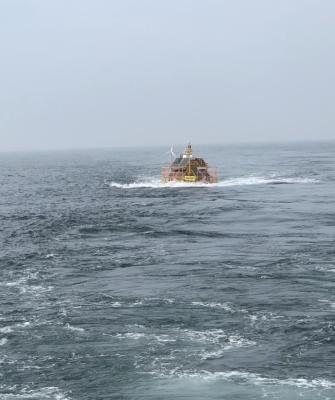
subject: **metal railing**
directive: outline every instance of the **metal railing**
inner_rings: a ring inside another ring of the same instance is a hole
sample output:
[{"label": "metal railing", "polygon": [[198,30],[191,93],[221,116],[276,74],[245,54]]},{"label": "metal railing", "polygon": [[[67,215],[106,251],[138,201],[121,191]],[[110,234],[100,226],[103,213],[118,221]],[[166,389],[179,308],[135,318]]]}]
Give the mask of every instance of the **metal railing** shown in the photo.
[{"label": "metal railing", "polygon": [[[189,175],[188,174],[182,171],[174,171],[169,167],[163,167],[161,176],[163,182],[177,181],[181,181],[188,180],[184,178]],[[217,183],[218,181],[217,168],[215,167],[211,167],[206,170],[207,171],[200,170],[196,176],[196,181],[213,183]]]}]

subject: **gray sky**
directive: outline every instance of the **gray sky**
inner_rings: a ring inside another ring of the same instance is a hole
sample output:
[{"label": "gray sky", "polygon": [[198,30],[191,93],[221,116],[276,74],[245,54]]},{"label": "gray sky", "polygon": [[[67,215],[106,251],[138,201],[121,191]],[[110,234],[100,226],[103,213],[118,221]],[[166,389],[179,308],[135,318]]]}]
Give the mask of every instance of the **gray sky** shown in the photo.
[{"label": "gray sky", "polygon": [[190,140],[196,143],[216,143],[291,140],[335,139],[335,0],[62,0],[0,0],[0,150],[17,150],[120,146],[124,145],[185,143]]}]

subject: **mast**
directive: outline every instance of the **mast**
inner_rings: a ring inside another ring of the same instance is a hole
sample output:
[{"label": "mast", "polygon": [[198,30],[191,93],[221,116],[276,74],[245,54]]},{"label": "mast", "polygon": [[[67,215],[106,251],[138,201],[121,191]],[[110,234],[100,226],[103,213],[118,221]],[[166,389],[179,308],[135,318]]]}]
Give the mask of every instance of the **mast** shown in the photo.
[{"label": "mast", "polygon": [[193,156],[193,152],[191,143],[188,143],[188,145],[185,150],[183,156],[183,158],[187,158],[188,160],[188,174],[190,177],[191,173],[191,159]]},{"label": "mast", "polygon": [[192,158],[193,154],[193,152],[192,148],[191,143],[188,143],[187,149],[186,147],[184,154],[188,157],[186,158]]}]

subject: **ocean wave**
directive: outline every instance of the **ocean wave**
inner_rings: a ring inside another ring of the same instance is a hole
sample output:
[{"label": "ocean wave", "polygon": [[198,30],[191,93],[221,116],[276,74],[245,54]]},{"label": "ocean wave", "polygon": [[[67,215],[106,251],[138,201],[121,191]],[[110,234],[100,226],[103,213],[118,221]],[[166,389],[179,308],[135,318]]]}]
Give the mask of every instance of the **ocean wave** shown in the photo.
[{"label": "ocean wave", "polygon": [[[18,392],[16,386],[12,387],[7,387],[0,384],[0,400],[12,400],[29,399],[34,400],[38,399],[51,400],[70,400],[69,396],[56,387],[47,387],[35,390],[24,388],[19,391]],[[1,391],[5,392],[7,393],[1,393]]]},{"label": "ocean wave", "polygon": [[176,340],[175,338],[171,338],[168,334],[148,334],[141,332],[129,332],[125,333],[119,333],[115,335],[118,339],[129,339],[136,340],[143,339],[148,340],[150,341],[155,340],[158,342],[175,342]]},{"label": "ocean wave", "polygon": [[324,299],[326,300],[319,300],[320,303],[324,303],[328,304],[331,308],[335,308],[335,302],[330,300]]},{"label": "ocean wave", "polygon": [[192,341],[201,342],[205,343],[206,342],[215,343],[219,343],[221,339],[222,340],[227,340],[227,334],[221,329],[213,329],[201,331],[194,330],[190,330],[184,329],[186,330],[181,330],[181,335],[186,337]]},{"label": "ocean wave", "polygon": [[11,326],[7,326],[0,328],[0,333],[11,333],[13,330]]},{"label": "ocean wave", "polygon": [[249,340],[237,335],[235,335],[227,337],[227,344],[224,345],[218,349],[211,351],[205,351],[200,354],[200,357],[204,360],[220,358],[223,356],[226,351],[232,350],[238,348],[244,347],[248,347],[256,345],[256,342]]},{"label": "ocean wave", "polygon": [[85,332],[85,329],[84,329],[80,327],[73,326],[68,323],[65,326],[67,329],[72,331],[79,332]]},{"label": "ocean wave", "polygon": [[121,334],[121,333],[116,334],[116,337],[120,339],[132,339],[136,340],[141,339],[146,337],[145,333],[131,332]]},{"label": "ocean wave", "polygon": [[37,278],[37,272],[32,272],[28,271],[26,275],[21,277],[16,280],[9,281],[0,283],[0,286],[5,286],[9,288],[12,288],[19,291],[20,294],[33,294],[37,296],[53,290],[55,288],[52,286],[46,286],[30,284],[29,281],[38,279]]},{"label": "ocean wave", "polygon": [[109,304],[109,306],[115,308],[132,308],[142,306],[159,306],[163,304],[170,305],[174,303],[176,299],[166,298],[162,298],[154,297],[131,299],[124,298],[117,296],[113,296],[106,294],[101,294],[99,300]]},{"label": "ocean wave", "polygon": [[40,285],[27,285],[23,286],[20,286],[19,288],[20,294],[24,294],[26,293],[33,294],[37,296],[51,291],[54,289],[53,286],[47,286],[47,287]]},{"label": "ocean wave", "polygon": [[196,371],[187,371],[173,370],[168,373],[158,373],[159,376],[165,377],[192,378],[208,380],[225,380],[240,384],[249,384],[266,386],[271,385],[282,385],[291,386],[308,389],[335,389],[335,382],[322,378],[306,379],[308,378],[289,378],[285,379],[266,377],[259,374],[249,372],[239,371],[211,372],[206,370]]},{"label": "ocean wave", "polygon": [[154,188],[162,189],[165,188],[193,188],[198,187],[215,188],[235,186],[255,185],[270,184],[298,184],[315,183],[320,182],[316,179],[307,177],[287,177],[271,176],[267,177],[257,176],[247,176],[245,177],[231,178],[211,184],[199,182],[194,183],[180,182],[174,182],[162,183],[160,179],[156,178],[149,178],[146,180],[128,183],[109,182],[109,186],[114,188],[125,189]]},{"label": "ocean wave", "polygon": [[8,341],[8,339],[6,338],[1,338],[0,341],[0,346],[4,346]]},{"label": "ocean wave", "polygon": [[232,304],[227,302],[223,303],[211,302],[192,302],[192,305],[201,307],[218,309],[222,309],[232,314],[238,312],[242,313],[246,313],[247,312],[245,309],[241,309],[235,308],[237,307]]},{"label": "ocean wave", "polygon": [[197,346],[197,353],[199,346],[203,347],[205,345],[213,348],[208,353],[201,350],[200,354],[201,358],[208,358],[212,356],[217,352],[223,350],[227,350],[238,347],[243,347],[255,345],[255,342],[237,335],[228,335],[221,329],[198,330],[176,329],[166,333],[155,333],[139,331],[122,333],[118,333],[114,336],[119,339],[126,339],[137,340],[141,339],[149,341],[166,342],[172,342],[181,341],[192,342]]},{"label": "ocean wave", "polygon": [[12,325],[2,326],[4,327],[0,328],[0,333],[5,333],[3,334],[10,333],[11,333],[15,331],[19,330],[23,328],[27,328],[31,326],[31,323],[27,321],[25,322],[19,323]]},{"label": "ocean wave", "polygon": [[110,303],[110,306],[114,308],[118,308],[123,306],[123,304],[121,302],[117,301]]},{"label": "ocean wave", "polygon": [[272,312],[266,312],[262,311],[264,312],[257,312],[254,314],[249,314],[244,317],[248,319],[249,319],[252,326],[254,326],[257,322],[257,324],[262,323],[268,322],[272,322],[280,319],[282,322],[285,317],[281,315],[278,315]]}]

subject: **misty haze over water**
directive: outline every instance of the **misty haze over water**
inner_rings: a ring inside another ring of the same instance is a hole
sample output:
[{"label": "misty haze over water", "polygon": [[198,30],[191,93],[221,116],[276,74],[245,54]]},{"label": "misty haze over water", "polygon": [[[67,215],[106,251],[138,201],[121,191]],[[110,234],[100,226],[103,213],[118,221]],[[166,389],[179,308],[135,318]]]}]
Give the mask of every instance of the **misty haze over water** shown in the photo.
[{"label": "misty haze over water", "polygon": [[145,0],[103,1],[75,0],[71,1],[3,0],[0,4],[0,38],[1,52],[0,75],[0,151],[17,150],[96,148],[135,145],[159,145],[184,144],[190,140],[195,144],[206,143],[302,141],[334,139],[335,114],[333,110],[335,87],[335,23],[335,3],[331,0],[316,1],[312,0],[270,2],[266,0],[242,1],[198,0],[164,1]]}]

